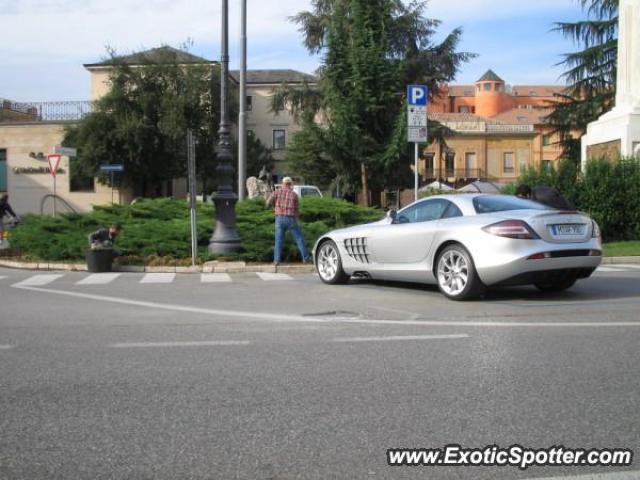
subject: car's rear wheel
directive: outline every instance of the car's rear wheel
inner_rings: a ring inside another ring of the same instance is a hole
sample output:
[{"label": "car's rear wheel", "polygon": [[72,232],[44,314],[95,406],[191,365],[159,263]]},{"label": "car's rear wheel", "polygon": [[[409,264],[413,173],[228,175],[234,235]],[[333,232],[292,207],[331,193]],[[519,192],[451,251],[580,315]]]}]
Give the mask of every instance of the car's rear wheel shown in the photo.
[{"label": "car's rear wheel", "polygon": [[316,270],[322,281],[328,284],[344,284],[349,280],[349,276],[344,272],[339,251],[337,246],[332,240],[328,240],[320,245],[316,254]]},{"label": "car's rear wheel", "polygon": [[453,300],[466,300],[474,298],[478,296],[484,291],[484,287],[477,274],[473,260],[467,250],[462,245],[457,244],[446,247],[438,256],[437,263],[436,276],[439,289],[444,295]]},{"label": "car's rear wheel", "polygon": [[569,274],[564,277],[547,282],[539,282],[534,284],[538,289],[544,292],[560,292],[568,289],[574,285],[577,281],[577,277],[573,274]]}]

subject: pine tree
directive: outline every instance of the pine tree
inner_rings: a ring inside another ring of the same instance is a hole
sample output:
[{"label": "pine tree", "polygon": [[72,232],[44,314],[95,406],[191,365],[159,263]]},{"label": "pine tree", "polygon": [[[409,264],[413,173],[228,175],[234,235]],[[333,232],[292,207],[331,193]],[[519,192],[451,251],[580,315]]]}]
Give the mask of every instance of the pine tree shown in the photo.
[{"label": "pine tree", "polygon": [[561,64],[567,68],[563,76],[568,85],[567,91],[559,96],[559,100],[548,120],[559,134],[565,156],[577,162],[580,157],[580,138],[586,131],[587,125],[614,107],[617,63],[618,0],[580,0],[582,7],[587,13],[588,19],[572,23],[562,22],[557,23],[554,29],[580,46],[581,50],[565,55]]}]

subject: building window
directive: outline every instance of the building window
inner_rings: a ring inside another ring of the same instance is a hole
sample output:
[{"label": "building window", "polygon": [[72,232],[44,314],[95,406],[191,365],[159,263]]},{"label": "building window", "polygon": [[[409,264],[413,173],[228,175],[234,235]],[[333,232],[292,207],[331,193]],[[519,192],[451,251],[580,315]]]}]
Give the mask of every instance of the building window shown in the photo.
[{"label": "building window", "polygon": [[491,91],[492,87],[491,83],[484,83],[484,90],[487,91]]},{"label": "building window", "polygon": [[513,174],[515,173],[515,169],[514,154],[513,152],[504,152],[503,159],[503,172],[506,174]]},{"label": "building window", "polygon": [[435,154],[431,152],[427,152],[425,155],[425,177],[428,178],[435,178],[434,166],[434,162]]},{"label": "building window", "polygon": [[252,99],[253,97],[249,95],[247,95],[246,98],[246,111],[252,111]]},{"label": "building window", "polygon": [[476,152],[465,152],[465,177],[472,177],[479,176],[476,173]]},{"label": "building window", "polygon": [[545,134],[542,136],[542,140],[543,146],[549,146],[551,143],[551,135],[547,134]]},{"label": "building window", "polygon": [[458,112],[461,113],[470,113],[470,108],[467,106],[459,106],[458,108]]},{"label": "building window", "polygon": [[477,92],[480,92],[481,90],[481,86],[479,83],[476,88]]},{"label": "building window", "polygon": [[273,150],[281,150],[285,149],[286,143],[286,134],[284,129],[273,129]]},{"label": "building window", "polygon": [[473,106],[471,108],[471,113],[475,114],[476,112],[476,108],[477,107]]},{"label": "building window", "polygon": [[7,192],[8,188],[7,181],[7,149],[0,149],[0,192]]},{"label": "building window", "polygon": [[541,165],[541,170],[546,173],[551,172],[552,166],[552,161],[550,160],[542,160]]},{"label": "building window", "polygon": [[454,176],[455,174],[455,152],[447,152],[445,158],[445,166],[446,170],[445,172],[445,176],[450,177]]}]

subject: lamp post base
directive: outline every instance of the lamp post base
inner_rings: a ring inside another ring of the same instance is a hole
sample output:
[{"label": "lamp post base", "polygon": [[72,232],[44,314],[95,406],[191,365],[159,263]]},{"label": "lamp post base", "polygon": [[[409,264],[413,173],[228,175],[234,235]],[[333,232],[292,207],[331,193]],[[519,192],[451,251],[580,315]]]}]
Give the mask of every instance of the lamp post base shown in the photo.
[{"label": "lamp post base", "polygon": [[208,252],[220,254],[234,253],[240,250],[241,246],[240,238],[235,228],[235,218],[236,220],[235,203],[239,200],[235,194],[226,195],[217,195],[213,198],[216,209],[216,225],[208,247]]}]

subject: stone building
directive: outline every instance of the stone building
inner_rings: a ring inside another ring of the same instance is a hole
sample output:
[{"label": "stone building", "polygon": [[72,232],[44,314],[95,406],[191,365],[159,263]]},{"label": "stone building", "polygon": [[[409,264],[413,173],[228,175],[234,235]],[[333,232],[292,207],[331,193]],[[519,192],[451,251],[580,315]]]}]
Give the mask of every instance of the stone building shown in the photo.
[{"label": "stone building", "polygon": [[434,144],[425,149],[420,169],[424,181],[443,179],[452,183],[462,183],[480,178],[503,182],[513,182],[526,167],[547,168],[559,162],[562,151],[550,126],[543,120],[551,111],[551,105],[558,99],[554,95],[562,92],[563,87],[553,86],[508,85],[490,69],[473,85],[444,85],[441,96],[433,101],[429,107],[430,118],[439,121],[455,132],[454,136],[446,139],[447,146]]}]

